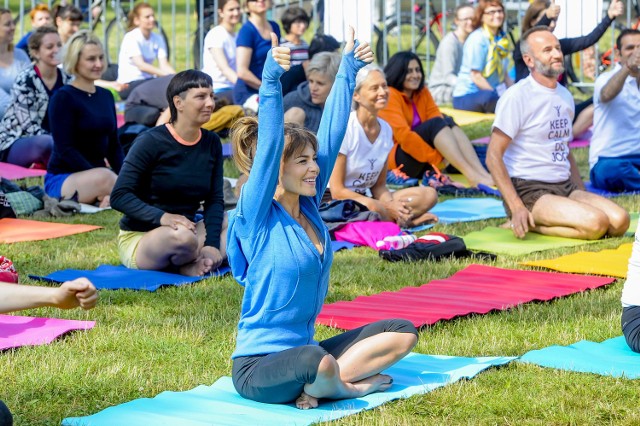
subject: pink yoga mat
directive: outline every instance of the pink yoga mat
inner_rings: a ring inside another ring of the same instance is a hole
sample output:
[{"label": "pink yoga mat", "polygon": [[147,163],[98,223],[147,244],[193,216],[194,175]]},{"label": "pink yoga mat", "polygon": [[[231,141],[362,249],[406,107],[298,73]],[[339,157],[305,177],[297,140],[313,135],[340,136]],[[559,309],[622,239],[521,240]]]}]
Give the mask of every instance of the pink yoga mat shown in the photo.
[{"label": "pink yoga mat", "polygon": [[0,350],[8,349],[22,346],[47,344],[51,342],[56,338],[72,330],[87,330],[94,327],[96,321],[83,321],[48,318],[39,318],[19,316],[0,315]]},{"label": "pink yoga mat", "polygon": [[474,313],[485,314],[494,310],[505,310],[517,305],[533,301],[545,301],[613,283],[614,279],[610,278],[547,272],[513,270],[473,264],[446,279],[433,281],[420,287],[408,287],[395,292],[385,292],[370,296],[362,296],[350,301],[339,302],[325,305],[317,319],[317,323],[338,328],[350,330],[377,320],[395,318],[403,318],[411,321],[417,327]]},{"label": "pink yoga mat", "polygon": [[22,167],[8,163],[0,162],[0,177],[12,180],[16,179],[20,179],[28,177],[34,177],[43,176],[46,174],[46,170],[38,169],[31,169]]}]

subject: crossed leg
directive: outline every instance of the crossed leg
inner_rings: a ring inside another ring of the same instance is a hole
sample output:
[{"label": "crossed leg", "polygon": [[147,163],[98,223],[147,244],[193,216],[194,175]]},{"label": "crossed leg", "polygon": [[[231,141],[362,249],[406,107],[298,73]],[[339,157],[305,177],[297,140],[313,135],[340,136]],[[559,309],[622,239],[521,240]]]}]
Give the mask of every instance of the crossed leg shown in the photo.
[{"label": "crossed leg", "polygon": [[622,236],[628,228],[630,221],[629,214],[621,207],[609,199],[581,190],[575,190],[568,197],[564,197],[548,194],[541,197],[533,206],[532,213],[536,225],[533,231],[547,235],[589,240],[599,239],[605,235],[614,236]]},{"label": "crossed leg", "polygon": [[63,198],[72,198],[77,191],[78,197],[78,202],[92,204],[99,200],[101,207],[109,207],[110,203],[110,195],[117,178],[117,175],[109,169],[104,167],[100,167],[71,174],[64,182],[61,188],[61,194]]},{"label": "crossed leg", "polygon": [[422,186],[401,189],[392,193],[393,199],[407,200],[407,205],[411,210],[413,217],[410,222],[405,225],[411,227],[418,226],[425,223],[437,221],[437,216],[428,212],[437,202],[437,193],[434,188]]}]

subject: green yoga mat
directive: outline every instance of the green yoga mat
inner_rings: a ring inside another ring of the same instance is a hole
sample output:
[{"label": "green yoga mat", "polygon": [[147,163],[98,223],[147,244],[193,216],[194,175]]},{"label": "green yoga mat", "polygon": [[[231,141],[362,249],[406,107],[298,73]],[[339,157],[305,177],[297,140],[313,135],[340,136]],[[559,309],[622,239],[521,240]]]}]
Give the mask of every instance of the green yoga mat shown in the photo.
[{"label": "green yoga mat", "polygon": [[487,227],[482,230],[473,232],[463,237],[465,244],[469,250],[482,251],[498,254],[509,255],[520,255],[563,247],[569,247],[598,242],[598,240],[592,241],[546,236],[531,232],[527,233],[525,238],[521,240],[516,238],[511,230],[495,227]]},{"label": "green yoga mat", "polygon": [[630,214],[630,219],[631,219],[629,228],[625,235],[629,236],[633,236],[635,233],[638,226],[638,222],[640,215],[638,212],[633,212],[631,213]]}]

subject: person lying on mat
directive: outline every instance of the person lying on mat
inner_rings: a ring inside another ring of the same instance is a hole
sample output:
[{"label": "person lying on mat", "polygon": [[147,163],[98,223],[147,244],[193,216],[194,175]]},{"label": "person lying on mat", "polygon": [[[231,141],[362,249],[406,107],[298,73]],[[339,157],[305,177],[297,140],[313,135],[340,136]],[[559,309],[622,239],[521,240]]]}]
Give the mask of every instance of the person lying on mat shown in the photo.
[{"label": "person lying on mat", "polygon": [[64,282],[58,287],[51,287],[24,285],[0,282],[0,313],[4,313],[47,306],[56,307],[62,309],[69,309],[80,307],[85,310],[92,309],[96,305],[98,298],[98,294],[96,289],[92,283],[86,278],[79,278],[74,280]]},{"label": "person lying on mat", "polygon": [[425,84],[425,73],[420,59],[414,52],[405,51],[397,53],[391,57],[384,68],[390,92],[388,105],[378,113],[382,119],[389,123],[393,131],[394,145],[388,159],[389,170],[399,169],[410,178],[424,179],[424,185],[428,186],[429,177],[433,175],[433,165],[438,166],[444,160],[456,167],[468,180],[472,187],[481,184],[494,186],[493,178],[482,165],[469,139],[450,117],[443,116]]},{"label": "person lying on mat", "polygon": [[568,147],[568,142],[572,140],[572,120],[574,113],[574,101],[568,90],[557,82],[557,78],[564,70],[563,56],[558,40],[547,27],[533,27],[522,36],[521,43],[523,58],[530,70],[530,75],[506,91],[499,100],[487,155],[487,164],[502,194],[512,230],[516,237],[523,239],[528,231],[555,236],[592,240],[605,236],[622,236],[629,226],[629,214],[621,207],[610,200],[585,191],[575,160]]},{"label": "person lying on mat", "polygon": [[594,91],[595,115],[593,135],[589,149],[590,177],[594,187],[616,192],[625,191],[640,191],[640,111],[638,107],[640,99],[639,89],[640,77],[640,30],[626,29],[620,33],[616,43],[616,52],[620,61],[613,69],[600,75],[596,80]]},{"label": "person lying on mat", "polygon": [[[139,135],[128,153],[111,195],[111,206],[125,215],[121,220],[118,246],[121,262],[129,268],[152,270],[174,270],[184,275],[201,276],[219,267],[226,256],[225,242],[226,230],[223,195],[223,163],[221,142],[216,134],[201,128],[210,118],[215,105],[211,77],[202,71],[188,70],[176,74],[168,84],[166,94],[171,117],[169,123],[155,127]],[[195,218],[202,202],[204,202],[203,221]]]},{"label": "person lying on mat", "polygon": [[0,161],[6,162],[24,167],[30,167],[34,165],[40,168],[46,168],[50,157],[53,144],[53,139],[50,133],[49,116],[47,112],[50,98],[57,90],[70,81],[71,77],[58,67],[60,63],[59,55],[62,45],[57,29],[51,26],[46,25],[38,28],[31,33],[28,44],[31,55],[34,59],[34,64],[24,70],[17,76],[12,89],[12,100],[0,122]]},{"label": "person lying on mat", "polygon": [[624,284],[621,300],[623,308],[621,317],[622,331],[628,345],[635,352],[640,353],[640,226],[636,230],[631,256],[629,260],[627,278]]},{"label": "person lying on mat", "polygon": [[118,139],[115,106],[112,94],[108,90],[95,85],[95,81],[99,79],[106,63],[101,41],[89,31],[82,30],[72,36],[66,46],[63,63],[65,72],[75,75],[73,82],[59,89],[52,97],[48,109],[49,121],[54,142],[52,153],[44,180],[46,193],[51,197],[68,199],[76,197],[78,202],[91,204],[99,202],[100,207],[108,207],[110,194],[123,161],[123,153]]},{"label": "person lying on mat", "polygon": [[320,398],[339,399],[357,397],[388,389],[393,381],[391,377],[379,373],[407,355],[417,342],[417,331],[410,322],[403,320],[386,320],[359,328],[318,343],[314,339],[314,325],[327,293],[332,256],[329,234],[319,215],[318,208],[346,129],[357,70],[373,60],[373,54],[367,42],[356,46],[352,28],[337,77],[328,99],[316,138],[312,133],[294,124],[285,124],[280,77],[290,66],[290,49],[277,46],[277,36],[272,34],[272,50],[268,53],[259,94],[259,122],[253,118],[243,118],[235,125],[232,135],[235,162],[239,170],[250,176],[242,189],[237,208],[230,213],[228,247],[230,264],[235,279],[245,287],[232,372],[234,386],[241,396],[264,403],[288,403],[294,401],[299,409],[316,408]]},{"label": "person lying on mat", "polygon": [[401,189],[395,192],[390,192],[386,185],[387,166],[385,161],[393,146],[393,137],[391,127],[383,120],[378,117],[379,111],[387,106],[389,91],[383,71],[376,65],[368,65],[360,70],[357,75],[352,108],[345,137],[343,141],[330,179],[330,191],[333,199],[353,199],[366,206],[369,210],[377,212],[382,216],[383,220],[397,222],[400,226],[409,227],[417,226],[426,222],[437,220],[436,216],[428,212],[437,202],[437,191],[431,187],[419,186]]}]

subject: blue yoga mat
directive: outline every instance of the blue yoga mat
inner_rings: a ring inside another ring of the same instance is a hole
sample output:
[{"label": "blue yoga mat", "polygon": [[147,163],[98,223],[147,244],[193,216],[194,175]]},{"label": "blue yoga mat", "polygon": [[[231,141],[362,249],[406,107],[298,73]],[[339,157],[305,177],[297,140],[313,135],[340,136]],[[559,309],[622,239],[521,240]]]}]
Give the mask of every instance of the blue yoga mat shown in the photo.
[{"label": "blue yoga mat", "polygon": [[430,212],[437,215],[440,223],[446,224],[451,223],[475,221],[492,218],[501,218],[506,217],[506,213],[502,201],[494,198],[458,198],[454,199],[450,199],[438,204],[431,209]]},{"label": "blue yoga mat", "polygon": [[333,241],[332,239],[331,244],[332,250],[334,253],[341,250],[349,250],[353,249],[356,245],[352,243],[344,241]]},{"label": "blue yoga mat", "polygon": [[626,192],[613,192],[603,189],[597,188],[592,185],[590,181],[585,181],[585,189],[589,192],[608,198],[630,195],[636,195],[640,192],[634,191]]},{"label": "blue yoga mat", "polygon": [[193,277],[157,271],[139,270],[130,269],[123,266],[101,265],[95,270],[79,270],[69,269],[57,271],[45,276],[40,276],[30,275],[30,278],[51,282],[58,283],[82,277],[86,277],[99,289],[107,289],[111,290],[120,289],[128,289],[154,291],[164,285],[171,285],[178,286],[193,283],[212,276],[221,276],[231,271],[227,265],[205,276]]},{"label": "blue yoga mat", "polygon": [[579,372],[584,372],[616,377],[625,377],[631,379],[640,378],[640,354],[633,352],[628,346],[623,336],[606,340],[600,343],[584,340],[568,346],[552,346],[538,350],[534,350],[527,353],[520,358],[521,362],[536,364],[541,366]]},{"label": "blue yoga mat", "polygon": [[374,408],[386,402],[428,392],[463,378],[471,378],[488,367],[506,364],[515,358],[508,357],[465,358],[461,357],[435,356],[412,353],[385,372],[394,378],[393,386],[385,392],[372,394],[362,398],[337,401],[322,401],[318,408],[310,410],[297,410],[293,404],[272,405],[247,400],[239,396],[234,389],[230,377],[223,377],[211,386],[201,386],[185,392],[164,392],[153,398],[143,398],[109,408],[90,416],[63,419],[62,425],[69,426],[89,425],[94,426],[161,425],[184,426],[225,425],[259,425],[263,426],[304,425],[337,419],[360,411]]}]

